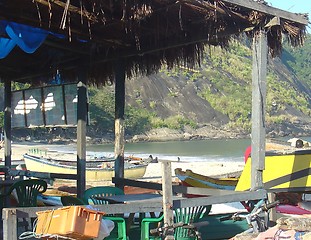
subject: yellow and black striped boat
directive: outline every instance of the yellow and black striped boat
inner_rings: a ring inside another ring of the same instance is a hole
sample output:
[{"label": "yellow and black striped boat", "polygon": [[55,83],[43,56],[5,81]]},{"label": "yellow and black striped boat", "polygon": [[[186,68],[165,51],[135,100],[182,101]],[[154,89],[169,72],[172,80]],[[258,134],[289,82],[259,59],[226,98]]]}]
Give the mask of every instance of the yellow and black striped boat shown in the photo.
[{"label": "yellow and black striped boat", "polygon": [[[305,149],[290,150],[278,151],[267,151],[265,158],[265,169],[263,172],[263,181],[265,189],[271,189],[277,192],[296,191],[294,192],[307,191],[311,191],[311,148],[307,148]],[[245,165],[245,166],[235,190],[238,191],[242,191],[249,190],[251,186],[251,158],[249,158]]]}]

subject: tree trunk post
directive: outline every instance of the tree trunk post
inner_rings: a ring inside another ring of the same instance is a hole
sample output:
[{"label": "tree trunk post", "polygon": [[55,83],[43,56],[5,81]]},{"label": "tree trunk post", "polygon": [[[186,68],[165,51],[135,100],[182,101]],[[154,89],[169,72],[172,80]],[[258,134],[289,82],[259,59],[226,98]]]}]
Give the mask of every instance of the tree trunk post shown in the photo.
[{"label": "tree trunk post", "polygon": [[77,117],[77,195],[80,199],[82,197],[86,187],[86,133],[87,117],[88,111],[87,88],[86,84],[87,82],[86,73],[80,72],[78,79],[79,81],[77,86],[78,88],[78,94]]},{"label": "tree trunk post", "polygon": [[[161,161],[162,167],[162,180],[163,200],[163,208],[164,222],[164,226],[172,226],[174,222],[174,216],[172,206],[173,208],[173,202],[172,195],[173,197],[172,188],[172,177],[171,162],[169,161]],[[169,236],[173,236],[175,231],[171,230],[173,231],[169,231],[167,235]]]},{"label": "tree trunk post", "polygon": [[[125,130],[124,121],[125,99],[125,69],[124,62],[120,60],[116,62],[115,69],[115,147],[114,151],[115,157],[115,177],[120,178],[124,178],[124,146]],[[123,190],[124,185],[120,184],[115,185]]]},{"label": "tree trunk post", "polygon": [[4,87],[5,85],[4,94],[4,102],[5,106],[4,113],[4,139],[5,147],[4,151],[5,159],[5,166],[11,168],[11,142],[12,138],[11,133],[11,116],[12,112],[11,105],[11,95],[12,97],[11,88],[11,81],[10,81],[7,79],[5,79]]},{"label": "tree trunk post", "polygon": [[253,41],[253,58],[252,81],[252,118],[251,145],[252,149],[251,154],[252,163],[251,168],[251,189],[255,190],[263,187],[263,171],[265,167],[265,111],[266,89],[267,61],[267,36],[264,30],[259,30],[255,35]]}]

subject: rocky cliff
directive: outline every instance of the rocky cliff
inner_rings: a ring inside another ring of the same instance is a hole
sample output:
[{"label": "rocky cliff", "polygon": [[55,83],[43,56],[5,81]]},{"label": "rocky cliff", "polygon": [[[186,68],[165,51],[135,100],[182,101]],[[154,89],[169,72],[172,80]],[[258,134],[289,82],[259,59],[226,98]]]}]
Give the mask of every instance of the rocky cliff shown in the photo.
[{"label": "rocky cliff", "polygon": [[[128,80],[126,84],[126,100],[127,104],[137,107],[142,107],[154,112],[162,118],[179,115],[197,122],[197,128],[195,129],[189,127],[181,130],[161,129],[154,129],[148,132],[134,136],[133,141],[149,141],[170,140],[174,139],[183,140],[207,138],[232,138],[249,136],[250,130],[244,129],[236,125],[232,127],[230,124],[235,119],[230,119],[228,115],[211,105],[211,103],[202,96],[202,91],[208,89],[212,92],[215,92],[223,95],[228,94],[213,85],[207,72],[203,67],[196,69],[202,73],[199,78],[192,78],[187,74],[169,74],[164,72],[154,75]],[[283,95],[282,91],[274,88],[287,88],[292,90],[297,96],[292,96],[295,101],[300,101],[301,96],[304,96],[303,101],[306,101],[310,109],[311,103],[311,92],[309,87],[295,76],[282,62],[279,58],[275,59],[269,59],[269,72],[275,77],[272,84],[268,77],[267,84],[267,98],[274,98],[272,99],[267,99],[267,113],[268,119],[282,117],[282,121],[278,122],[267,121],[267,135],[270,137],[287,136],[310,136],[311,132],[310,121],[311,123],[310,111],[308,115],[291,102],[283,100],[279,95]],[[231,72],[219,67],[213,69],[226,78],[239,84],[251,84],[250,80],[241,79],[235,78]],[[251,105],[251,94],[249,94],[249,98],[240,100],[248,102],[249,106]],[[219,81],[224,81],[224,79],[219,79]],[[251,91],[250,87],[247,88]]]}]

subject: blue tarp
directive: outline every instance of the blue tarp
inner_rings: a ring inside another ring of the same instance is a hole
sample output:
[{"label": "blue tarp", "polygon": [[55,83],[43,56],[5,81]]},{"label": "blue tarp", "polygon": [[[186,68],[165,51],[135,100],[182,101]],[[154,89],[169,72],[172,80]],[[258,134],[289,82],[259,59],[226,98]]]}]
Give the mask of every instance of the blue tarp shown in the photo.
[{"label": "blue tarp", "polygon": [[41,45],[44,41],[49,33],[48,31],[38,28],[31,27],[26,25],[15,23],[14,22],[0,21],[0,32],[3,36],[3,34],[7,34],[9,38],[5,38],[1,37],[0,40],[0,59],[5,58],[12,50],[16,45],[21,48],[24,52],[28,53],[32,53],[36,51]]}]

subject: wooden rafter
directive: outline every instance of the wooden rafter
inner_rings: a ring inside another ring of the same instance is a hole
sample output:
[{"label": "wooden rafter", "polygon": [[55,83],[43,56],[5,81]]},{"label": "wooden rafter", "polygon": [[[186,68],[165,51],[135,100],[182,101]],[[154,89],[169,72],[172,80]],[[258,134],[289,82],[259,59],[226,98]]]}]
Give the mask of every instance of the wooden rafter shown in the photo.
[{"label": "wooden rafter", "polygon": [[[70,4],[69,3],[68,11],[73,13],[78,14],[84,17],[89,21],[93,23],[98,22],[98,20],[96,16],[92,13],[89,12],[85,10],[83,10],[77,7]],[[58,0],[35,0],[35,2],[36,2],[49,7],[53,4],[63,8],[65,9],[66,7],[66,3],[63,2]]]},{"label": "wooden rafter", "polygon": [[235,5],[252,10],[257,11],[273,16],[277,16],[283,19],[299,23],[304,25],[308,25],[309,22],[307,17],[300,14],[293,13],[289,12],[269,6],[265,4],[256,2],[253,0],[220,0],[226,3],[231,5]]}]

